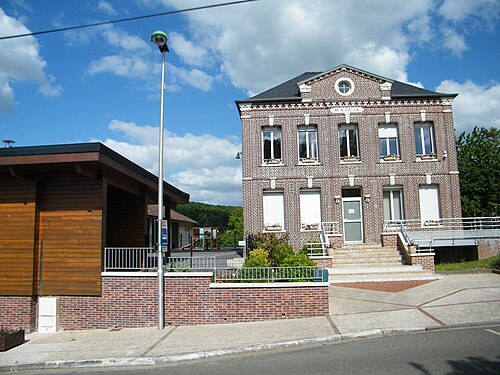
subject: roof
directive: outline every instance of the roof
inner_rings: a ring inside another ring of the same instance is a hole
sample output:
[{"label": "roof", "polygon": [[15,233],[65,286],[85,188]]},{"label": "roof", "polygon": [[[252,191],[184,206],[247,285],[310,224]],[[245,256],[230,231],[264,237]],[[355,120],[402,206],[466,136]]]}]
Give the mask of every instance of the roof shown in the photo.
[{"label": "roof", "polygon": [[450,94],[435,92],[417,87],[409,84],[387,78],[371,73],[362,70],[345,64],[343,64],[324,72],[307,72],[297,76],[266,91],[247,99],[236,101],[237,104],[270,101],[301,101],[301,96],[299,90],[299,85],[303,84],[327,74],[343,68],[353,70],[390,83],[392,84],[391,91],[391,97],[400,99],[405,98],[443,98],[441,97],[454,98],[458,94]]},{"label": "roof", "polygon": [[[158,177],[106,146],[99,142],[87,143],[35,146],[22,147],[0,148],[0,170],[7,168],[22,168],[32,173],[41,173],[42,168],[73,168],[77,165],[84,165],[94,170],[104,170],[118,172],[146,185],[151,189],[157,191],[158,181]],[[164,181],[164,190],[176,203],[187,203],[190,195],[173,186]]]},{"label": "roof", "polygon": [[198,222],[176,211],[171,209],[170,212],[170,219],[173,221],[183,222],[195,224],[199,224]]}]

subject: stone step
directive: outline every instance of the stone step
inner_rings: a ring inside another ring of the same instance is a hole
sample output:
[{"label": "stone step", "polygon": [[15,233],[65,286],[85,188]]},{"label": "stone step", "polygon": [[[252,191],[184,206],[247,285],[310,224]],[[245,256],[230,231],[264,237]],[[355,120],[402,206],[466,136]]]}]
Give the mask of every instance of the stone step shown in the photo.
[{"label": "stone step", "polygon": [[337,264],[341,263],[344,264],[353,262],[360,263],[383,263],[387,262],[390,263],[397,262],[401,262],[401,256],[393,256],[371,257],[341,257],[339,258],[334,256],[333,260],[333,264]]},{"label": "stone step", "polygon": [[391,248],[396,249],[396,247],[394,246],[390,246],[384,247],[380,244],[374,243],[375,244],[367,243],[365,244],[352,244],[354,245],[343,244],[339,249],[353,250],[357,250],[384,249],[389,249]]},{"label": "stone step", "polygon": [[351,257],[356,258],[356,257],[369,258],[367,257],[374,258],[388,256],[402,256],[398,253],[400,252],[390,251],[379,251],[375,252],[372,252],[368,253],[364,252],[344,253],[333,253],[334,258],[347,258]]},{"label": "stone step", "polygon": [[353,282],[370,282],[393,281],[435,280],[443,277],[427,270],[423,270],[421,266],[395,265],[392,266],[387,265],[383,266],[355,267],[347,267],[329,268],[329,280],[331,284]]}]

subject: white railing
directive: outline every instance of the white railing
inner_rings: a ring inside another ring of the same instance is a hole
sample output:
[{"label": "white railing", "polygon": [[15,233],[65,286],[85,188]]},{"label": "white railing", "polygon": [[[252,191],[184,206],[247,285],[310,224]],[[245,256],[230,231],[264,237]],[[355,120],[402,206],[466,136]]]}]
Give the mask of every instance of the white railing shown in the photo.
[{"label": "white railing", "polygon": [[304,266],[302,267],[249,267],[236,270],[226,269],[218,269],[216,273],[216,282],[263,282],[267,283],[278,282],[320,281],[328,281],[328,273],[323,267],[311,266]]},{"label": "white railing", "polygon": [[335,221],[336,222],[322,222],[322,231],[327,235],[331,235],[340,234],[341,232],[341,228],[339,222]]},{"label": "white railing", "polygon": [[104,267],[104,271],[135,271],[149,269],[157,269],[157,253],[154,248],[125,247],[117,248],[106,247],[104,250],[104,257],[103,261]]},{"label": "white railing", "polygon": [[477,239],[491,239],[500,238],[500,217],[477,217],[473,218],[444,218],[432,220],[423,220],[419,219],[394,221],[385,221],[383,227],[383,233],[399,232],[407,244],[411,244],[416,246],[418,252],[431,250],[433,246],[448,246],[477,244]]},{"label": "white railing", "polygon": [[481,236],[485,236],[494,235],[495,238],[500,236],[500,217],[468,217],[466,218],[445,218],[424,220],[420,219],[404,220],[388,220],[384,221],[383,232],[395,232],[399,231],[402,226],[409,232],[436,231],[475,231],[477,232],[486,231],[482,233],[477,233]]}]

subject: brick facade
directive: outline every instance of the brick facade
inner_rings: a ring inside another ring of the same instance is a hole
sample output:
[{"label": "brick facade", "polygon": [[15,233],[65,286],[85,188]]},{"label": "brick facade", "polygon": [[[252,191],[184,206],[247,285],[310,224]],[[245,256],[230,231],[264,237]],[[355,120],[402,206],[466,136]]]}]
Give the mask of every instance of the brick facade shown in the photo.
[{"label": "brick facade", "polygon": [[[351,68],[342,67],[308,81],[309,90],[304,90],[295,101],[281,99],[251,100],[238,102],[242,125],[244,229],[246,233],[258,233],[264,231],[263,212],[263,194],[267,191],[283,191],[284,207],[284,229],[289,235],[292,243],[297,250],[308,242],[318,242],[320,233],[301,231],[300,190],[315,189],[320,191],[322,221],[343,223],[342,200],[343,189],[351,187],[359,188],[363,215],[363,242],[380,244],[383,221],[383,190],[389,188],[399,188],[403,193],[404,219],[420,219],[419,187],[425,185],[438,186],[440,217],[461,217],[459,181],[455,147],[453,118],[450,95],[413,98],[391,97],[383,79]],[[318,163],[302,164],[298,158],[298,128],[308,124],[317,128],[318,144]],[[380,159],[378,131],[379,126],[390,123],[397,125],[400,159],[392,162]],[[347,124],[357,124],[359,139],[359,161],[346,162],[340,158],[339,127]],[[423,121],[431,122],[433,126],[436,158],[422,161],[416,154],[414,128]],[[270,165],[263,163],[262,144],[262,128],[281,129],[281,163]],[[351,96],[340,96],[335,89],[335,82],[344,77],[352,80],[355,88]],[[369,196],[369,202],[364,198]]]},{"label": "brick facade", "polygon": [[423,269],[429,270],[431,271],[435,271],[434,260],[434,254],[430,253],[432,254],[426,254],[422,255],[418,254],[414,255],[410,255],[411,259],[411,265],[421,265]]},{"label": "brick facade", "polygon": [[[165,325],[176,325],[212,324],[325,316],[329,314],[328,285],[323,283],[291,283],[287,285],[273,286],[266,284],[249,284],[217,285],[211,284],[211,274],[195,275],[184,274],[179,276],[165,276],[164,300]],[[59,315],[61,329],[83,329],[125,327],[153,327],[157,325],[157,278],[155,274],[144,276],[102,276],[102,296],[59,296]],[[20,327],[29,332],[36,330],[37,308],[37,300],[30,297],[1,297],[0,298],[0,327]]]}]

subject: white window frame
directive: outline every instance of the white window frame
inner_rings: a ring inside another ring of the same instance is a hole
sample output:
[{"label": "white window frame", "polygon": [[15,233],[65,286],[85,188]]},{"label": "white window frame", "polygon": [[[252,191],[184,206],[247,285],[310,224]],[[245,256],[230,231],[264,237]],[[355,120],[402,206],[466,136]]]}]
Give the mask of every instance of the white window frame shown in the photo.
[{"label": "white window frame", "polygon": [[[352,158],[358,160],[360,159],[359,135],[359,129],[357,124],[344,124],[339,126],[339,150],[340,158],[345,160],[346,159],[350,159]],[[356,135],[356,145],[357,151],[356,149],[358,155],[353,155],[350,145],[351,137],[349,130],[354,130]],[[347,151],[347,155],[342,155],[342,144],[341,131],[346,129]]]},{"label": "white window frame", "polygon": [[[261,135],[262,159],[263,164],[281,164],[283,151],[282,144],[282,136],[281,127],[275,126],[277,127],[266,127],[262,128]],[[270,151],[271,153],[270,158],[265,158],[265,137],[263,133],[270,132],[270,136],[271,144]],[[275,157],[274,153],[274,149],[275,133],[279,133],[280,147],[280,158]]]},{"label": "white window frame", "polygon": [[321,218],[321,195],[320,190],[310,189],[300,191],[300,209],[301,227],[301,231],[320,231],[322,219]]},{"label": "white window frame", "polygon": [[[380,158],[385,160],[393,158],[398,161],[400,158],[399,140],[398,127],[396,124],[379,124],[378,132],[379,142],[379,150]],[[390,148],[390,140],[395,140],[396,148],[396,154],[392,154]],[[381,150],[382,146],[381,141],[385,142],[384,143],[385,148],[385,152],[382,156]]]},{"label": "white window frame", "polygon": [[[436,153],[436,149],[434,133],[434,124],[431,122],[419,122],[415,124],[414,132],[415,140],[415,149],[417,158],[427,158],[425,157],[435,158]],[[431,149],[426,151],[425,133],[425,129],[429,129],[430,145]],[[418,153],[418,147],[419,143],[421,148],[422,153]]]},{"label": "white window frame", "polygon": [[264,232],[285,232],[284,219],[284,191],[276,191],[263,191],[263,216]]},{"label": "white window frame", "polygon": [[[318,137],[318,132],[316,126],[304,126],[298,128],[297,133],[297,149],[299,162],[303,163],[314,162],[319,162]],[[305,132],[306,152],[306,157],[301,159],[300,152],[300,134]]]},{"label": "white window frame", "polygon": [[[392,221],[404,220],[405,215],[404,214],[403,190],[401,187],[391,188],[383,188],[383,205],[384,213],[383,211],[385,221],[389,220]],[[401,217],[398,219],[395,218],[395,200],[394,198],[395,192],[399,192],[399,212]],[[385,205],[385,193],[389,192],[389,218],[386,218]]]}]

